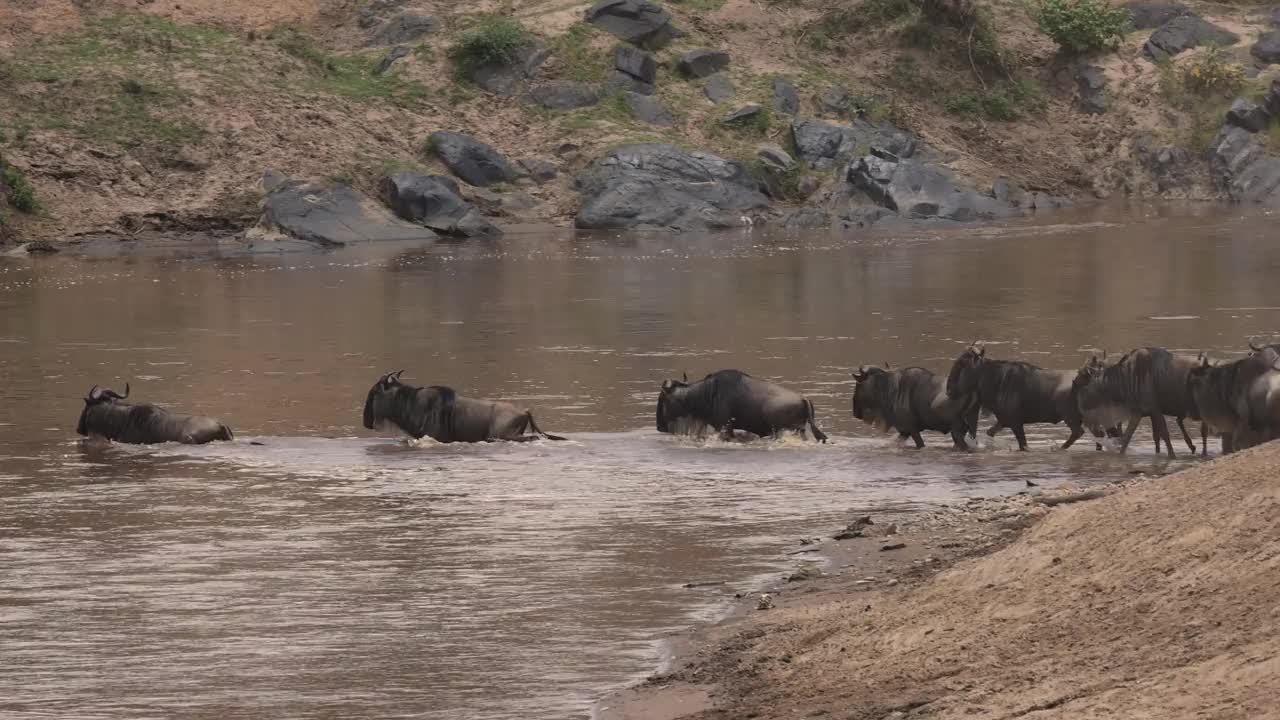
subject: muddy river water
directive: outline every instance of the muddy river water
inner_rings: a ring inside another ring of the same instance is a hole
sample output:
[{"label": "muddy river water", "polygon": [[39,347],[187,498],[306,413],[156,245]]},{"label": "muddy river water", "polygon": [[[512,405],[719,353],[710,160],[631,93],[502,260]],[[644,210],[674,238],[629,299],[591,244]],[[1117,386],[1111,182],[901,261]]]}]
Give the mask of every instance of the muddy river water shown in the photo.
[{"label": "muddy river water", "polygon": [[[1020,490],[1024,481],[1095,483],[1168,464],[1152,455],[1149,428],[1139,432],[1135,455],[1099,454],[1086,442],[1065,453],[1049,450],[1067,431],[1036,427],[1030,453],[1018,453],[1008,434],[973,455],[954,454],[939,435],[920,453],[875,435],[850,418],[850,369],[864,363],[921,364],[941,371],[974,338],[988,341],[988,353],[1074,368],[1095,348],[1118,350],[1145,344],[1235,354],[1248,338],[1280,335],[1280,253],[1272,218],[1155,209],[1067,214],[1023,226],[889,234],[573,237],[569,232],[511,236],[501,242],[318,255],[61,257],[0,261],[0,715],[9,718],[273,717],[560,718],[582,716],[602,693],[648,674],[662,661],[662,637],[723,611],[731,594],[791,566],[796,538],[834,529],[856,512],[890,513]],[[782,380],[812,397],[832,444],[702,442],[659,436],[653,429],[654,400],[661,379],[727,367]],[[463,394],[512,399],[533,409],[542,428],[571,437],[566,443],[410,446],[360,427],[364,394],[380,373],[404,368],[406,382],[451,384]],[[73,433],[84,393],[97,382],[121,389],[128,381],[136,398],[217,416],[236,428],[237,442],[198,447],[106,447],[81,443]],[[686,590],[684,582],[727,584]]]}]

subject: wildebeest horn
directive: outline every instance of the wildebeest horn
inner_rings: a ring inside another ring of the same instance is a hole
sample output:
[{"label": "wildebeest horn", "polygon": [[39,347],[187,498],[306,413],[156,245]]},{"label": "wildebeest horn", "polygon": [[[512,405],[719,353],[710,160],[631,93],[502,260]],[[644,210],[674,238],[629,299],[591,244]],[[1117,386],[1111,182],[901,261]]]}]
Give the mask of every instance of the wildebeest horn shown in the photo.
[{"label": "wildebeest horn", "polygon": [[113,399],[123,400],[128,397],[130,390],[129,384],[127,383],[124,395],[121,395],[110,389],[105,389],[100,392],[100,396],[104,396]]},{"label": "wildebeest horn", "polygon": [[1260,352],[1264,349],[1256,344],[1251,339],[1248,344],[1250,349],[1254,352]]},{"label": "wildebeest horn", "polygon": [[101,396],[101,391],[98,385],[94,385],[89,392],[86,399],[93,401],[98,400]]},{"label": "wildebeest horn", "polygon": [[884,368],[887,369],[891,369],[891,367],[889,361],[886,360],[884,363]]},{"label": "wildebeest horn", "polygon": [[682,382],[683,382],[687,383],[688,381],[687,372],[682,372]]},{"label": "wildebeest horn", "polygon": [[1208,367],[1210,364],[1209,359],[1207,353],[1201,351],[1198,356],[1197,361],[1200,367]]}]

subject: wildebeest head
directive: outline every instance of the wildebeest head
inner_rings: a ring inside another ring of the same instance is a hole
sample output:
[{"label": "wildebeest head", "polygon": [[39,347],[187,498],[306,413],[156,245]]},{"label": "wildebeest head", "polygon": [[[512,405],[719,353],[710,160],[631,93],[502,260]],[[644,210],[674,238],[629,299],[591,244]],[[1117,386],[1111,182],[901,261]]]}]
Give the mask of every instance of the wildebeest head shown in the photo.
[{"label": "wildebeest head", "polygon": [[892,407],[894,390],[891,374],[886,364],[885,368],[864,365],[852,374],[855,380],[852,407],[853,416],[882,430],[887,430],[891,423],[889,415]]},{"label": "wildebeest head", "polygon": [[374,429],[379,422],[388,415],[387,409],[397,388],[404,385],[399,379],[404,370],[384,374],[369,391],[363,411],[363,423],[365,428]]},{"label": "wildebeest head", "polygon": [[1110,403],[1104,391],[1103,381],[1107,365],[1104,354],[1101,360],[1096,354],[1089,359],[1078,371],[1072,382],[1072,392],[1082,413],[1088,414]]},{"label": "wildebeest head", "polygon": [[668,380],[663,382],[657,404],[656,413],[656,428],[658,432],[667,433],[672,432],[672,425],[677,421],[689,415],[688,409],[684,407],[682,400],[683,390],[688,388],[687,375],[684,381]]},{"label": "wildebeest head", "polygon": [[948,397],[953,398],[969,395],[977,391],[980,373],[982,366],[985,361],[985,347],[975,343],[963,352],[953,364],[947,379],[946,390]]},{"label": "wildebeest head", "polygon": [[1188,370],[1186,382],[1188,407],[1197,407],[1196,399],[1203,390],[1210,377],[1210,372],[1217,364],[1211,361],[1206,353],[1201,352],[1198,357],[1196,363]]},{"label": "wildebeest head", "polygon": [[123,400],[128,397],[130,390],[129,384],[127,382],[125,393],[121,395],[110,389],[101,388],[97,385],[93,386],[84,399],[85,406],[78,421],[76,433],[83,436],[88,435],[87,424],[86,420],[91,408],[106,403],[113,403],[117,400]]}]

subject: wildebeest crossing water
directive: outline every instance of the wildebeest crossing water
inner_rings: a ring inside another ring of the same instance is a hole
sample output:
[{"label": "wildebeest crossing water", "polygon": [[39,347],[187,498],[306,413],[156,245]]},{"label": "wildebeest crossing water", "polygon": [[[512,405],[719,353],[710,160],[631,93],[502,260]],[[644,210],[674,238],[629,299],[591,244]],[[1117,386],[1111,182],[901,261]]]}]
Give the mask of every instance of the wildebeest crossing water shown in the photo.
[{"label": "wildebeest crossing water", "polygon": [[[942,503],[1068,482],[1083,486],[1146,472],[1163,473],[1199,460],[1156,458],[1144,428],[1125,457],[1084,443],[1053,453],[1070,433],[1064,426],[1027,425],[1027,454],[1006,431],[974,453],[954,452],[947,434],[903,446],[851,416],[852,373],[862,365],[921,366],[942,377],[972,340],[986,339],[987,354],[1062,370],[1080,366],[1096,353],[1152,346],[1229,362],[1248,353],[1246,340],[1280,338],[1280,305],[1272,295],[1280,254],[1266,239],[1270,220],[1180,217],[1090,219],[1077,224],[893,237],[742,235],[574,239],[562,236],[510,236],[498,244],[464,244],[408,253],[248,258],[53,258],[0,265],[0,367],[6,395],[0,431],[0,574],[7,580],[0,605],[0,715],[292,717],[562,718],[580,714],[605,690],[646,675],[662,660],[662,638],[692,622],[713,618],[733,592],[752,590],[760,576],[793,569],[796,540],[845,525],[851,514],[904,514]],[[793,438],[755,443],[657,434],[654,407],[661,381],[737,367],[811,400],[828,444]],[[372,382],[401,366],[415,385],[446,384],[462,397],[492,397],[534,412],[539,428],[570,438],[569,442],[408,444],[362,427],[362,406]],[[234,428],[236,441],[196,446],[81,443],[73,428],[90,385],[122,389],[127,381],[133,401],[216,418]]]}]

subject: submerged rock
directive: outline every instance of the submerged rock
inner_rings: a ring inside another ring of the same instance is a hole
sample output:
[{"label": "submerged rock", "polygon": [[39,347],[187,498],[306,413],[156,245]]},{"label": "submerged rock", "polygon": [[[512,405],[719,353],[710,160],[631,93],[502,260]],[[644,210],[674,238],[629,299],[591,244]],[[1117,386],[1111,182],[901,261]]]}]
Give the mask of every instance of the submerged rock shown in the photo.
[{"label": "submerged rock", "polygon": [[767,208],[769,202],[757,182],[742,164],[702,151],[688,152],[666,144],[633,144],[614,149],[598,160],[578,177],[577,186],[582,195],[581,208],[576,218],[576,227],[589,229],[664,228],[691,230],[744,226],[746,212]]},{"label": "submerged rock", "polygon": [[447,131],[436,131],[429,136],[429,144],[432,149],[441,159],[453,174],[469,184],[482,187],[500,182],[507,182],[516,179],[517,173],[514,167],[492,147],[468,135]]},{"label": "submerged rock", "polygon": [[501,234],[500,230],[483,216],[481,211],[461,197],[460,189],[454,180],[448,177],[407,172],[401,172],[384,177],[378,186],[382,199],[393,212],[402,219],[420,224],[442,234],[461,237],[494,236]]},{"label": "submerged rock", "polygon": [[1238,35],[1194,15],[1183,15],[1174,18],[1157,29],[1146,43],[1143,49],[1150,59],[1158,63],[1165,62],[1174,56],[1186,50],[1205,45],[1223,46],[1237,44],[1240,39]]},{"label": "submerged rock", "polygon": [[916,159],[897,159],[871,154],[851,163],[848,172],[848,181],[866,193],[876,203],[905,217],[916,219],[939,218],[957,221],[989,220],[1020,215],[1021,211],[1004,201],[975,192],[959,185],[948,169]]},{"label": "submerged rock", "polygon": [[801,208],[789,212],[784,216],[782,224],[784,229],[792,230],[815,229],[821,229],[828,228],[831,224],[831,214],[819,208]]},{"label": "submerged rock", "polygon": [[672,25],[670,13],[657,4],[646,0],[600,0],[585,12],[585,20],[628,42],[649,50],[658,50],[665,46],[673,39],[683,34]]},{"label": "submerged rock", "polygon": [[334,248],[356,243],[383,241],[431,241],[437,237],[430,229],[399,220],[369,198],[344,184],[328,185],[293,179],[284,179],[273,173],[266,183],[272,188],[265,198],[259,226],[245,237],[252,247],[260,247],[265,242],[276,242],[282,236],[323,248]]}]

